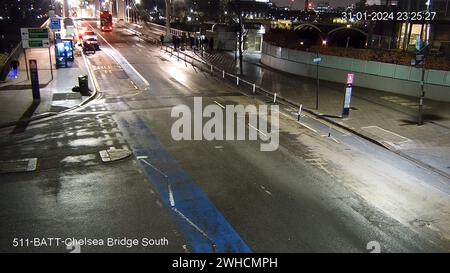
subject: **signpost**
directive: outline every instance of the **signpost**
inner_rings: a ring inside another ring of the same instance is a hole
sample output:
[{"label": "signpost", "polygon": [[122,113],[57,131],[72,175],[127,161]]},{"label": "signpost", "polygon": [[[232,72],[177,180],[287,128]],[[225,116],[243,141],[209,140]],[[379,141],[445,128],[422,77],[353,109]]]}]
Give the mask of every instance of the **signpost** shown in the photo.
[{"label": "signpost", "polygon": [[32,39],[34,40],[22,40],[22,44],[23,48],[49,48],[50,44],[50,41],[48,40],[37,40]]},{"label": "signpost", "polygon": [[[48,48],[48,50],[51,72],[51,80],[53,80],[53,69],[52,65],[50,47],[49,30],[46,28],[21,28],[20,31],[21,31],[22,45],[24,52],[25,61],[27,64],[26,49],[31,48]],[[53,23],[53,18],[52,21]],[[31,67],[30,70],[31,72]]]},{"label": "signpost", "polygon": [[[30,47],[26,47],[26,44],[38,45],[42,45],[38,47],[48,47],[50,46],[49,39],[49,32],[47,28],[21,28],[21,32],[22,42],[25,42],[23,46],[24,48],[28,48]],[[39,46],[34,46],[37,47]]]},{"label": "signpost", "polygon": [[313,59],[313,61],[316,65],[316,108],[314,108],[318,110],[319,104],[319,65],[322,60],[323,59],[319,57],[319,53],[318,52],[316,58]]},{"label": "signpost", "polygon": [[347,76],[347,82],[346,89],[343,106],[342,116],[343,118],[347,118],[349,116],[350,110],[351,100],[353,84],[354,84],[354,74],[352,73],[348,73]]},{"label": "signpost", "polygon": [[56,18],[51,18],[51,23],[50,25],[52,30],[55,31],[60,31],[61,29],[61,21],[60,19],[55,17]]},{"label": "signpost", "polygon": [[29,60],[29,64],[31,83],[33,98],[33,100],[39,101],[40,99],[40,94],[39,79],[38,74],[37,61],[35,60]]}]

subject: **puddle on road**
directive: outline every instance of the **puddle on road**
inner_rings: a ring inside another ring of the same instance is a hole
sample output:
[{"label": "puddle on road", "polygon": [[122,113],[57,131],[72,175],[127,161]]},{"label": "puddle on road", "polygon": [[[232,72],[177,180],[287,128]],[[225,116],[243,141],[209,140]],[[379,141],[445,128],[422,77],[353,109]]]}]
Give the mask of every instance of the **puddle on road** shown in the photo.
[{"label": "puddle on road", "polygon": [[101,139],[95,138],[82,138],[84,139],[71,140],[68,144],[73,147],[86,146],[93,147],[97,146],[101,146],[103,144]]},{"label": "puddle on road", "polygon": [[69,156],[65,157],[62,161],[61,159],[61,163],[69,164],[72,163],[79,163],[94,160],[96,159],[96,155],[92,154],[85,154],[87,155]]}]

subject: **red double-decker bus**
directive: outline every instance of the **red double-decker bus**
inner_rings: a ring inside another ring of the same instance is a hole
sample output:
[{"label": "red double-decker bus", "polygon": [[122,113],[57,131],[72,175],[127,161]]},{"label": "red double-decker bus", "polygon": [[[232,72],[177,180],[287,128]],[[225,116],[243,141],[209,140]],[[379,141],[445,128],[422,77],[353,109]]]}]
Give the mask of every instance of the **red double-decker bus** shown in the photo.
[{"label": "red double-decker bus", "polygon": [[112,16],[111,12],[107,11],[102,11],[100,14],[100,22],[101,30],[104,31],[112,31],[113,29],[113,25]]}]

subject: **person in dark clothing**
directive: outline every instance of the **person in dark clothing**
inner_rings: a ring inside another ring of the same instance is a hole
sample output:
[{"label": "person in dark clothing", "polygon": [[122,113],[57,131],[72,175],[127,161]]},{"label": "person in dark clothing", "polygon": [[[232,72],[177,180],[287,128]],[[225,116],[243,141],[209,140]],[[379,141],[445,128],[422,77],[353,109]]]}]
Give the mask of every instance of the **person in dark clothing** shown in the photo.
[{"label": "person in dark clothing", "polygon": [[10,64],[13,71],[13,73],[12,77],[17,78],[18,78],[18,69],[20,64],[18,60],[14,59],[15,60],[11,61],[11,64]]},{"label": "person in dark clothing", "polygon": [[194,51],[196,51],[198,49],[199,45],[199,41],[197,37],[193,38],[194,40],[194,47],[195,47]]},{"label": "person in dark clothing", "polygon": [[176,49],[179,50],[180,48],[181,40],[179,36],[176,36]]},{"label": "person in dark clothing", "polygon": [[184,51],[186,47],[187,41],[187,37],[185,32],[183,32],[181,38],[181,50]]},{"label": "person in dark clothing", "polygon": [[209,41],[207,37],[205,35],[202,45],[203,50],[207,51],[206,50],[208,49],[208,45]]},{"label": "person in dark clothing", "polygon": [[194,45],[194,38],[190,35],[192,34],[188,33],[188,39],[191,51],[193,49]]},{"label": "person in dark clothing", "polygon": [[176,50],[177,46],[177,37],[174,35],[172,35],[172,41],[174,49]]},{"label": "person in dark clothing", "polygon": [[160,41],[162,47],[164,44],[164,38],[165,38],[163,34],[160,35]]},{"label": "person in dark clothing", "polygon": [[214,47],[214,39],[212,36],[209,40],[209,50],[212,51],[213,51]]}]

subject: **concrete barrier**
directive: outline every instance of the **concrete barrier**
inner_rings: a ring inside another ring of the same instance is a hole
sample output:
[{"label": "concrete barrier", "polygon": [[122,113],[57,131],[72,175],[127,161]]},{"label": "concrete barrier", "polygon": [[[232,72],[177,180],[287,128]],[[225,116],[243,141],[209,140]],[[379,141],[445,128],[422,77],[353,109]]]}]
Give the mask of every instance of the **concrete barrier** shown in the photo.
[{"label": "concrete barrier", "polygon": [[[321,55],[322,61],[320,64],[320,69],[319,78],[325,80],[341,83],[346,83],[346,74],[349,72],[355,73],[355,85],[357,86],[411,96],[418,96],[420,92],[421,69],[413,67],[393,64],[370,61],[326,55]],[[262,63],[275,69],[298,75],[316,78],[314,59],[317,54],[296,50],[288,49],[270,45],[264,42],[261,60]],[[433,100],[450,102],[450,71],[434,70],[426,70],[425,77],[425,97]]]}]

